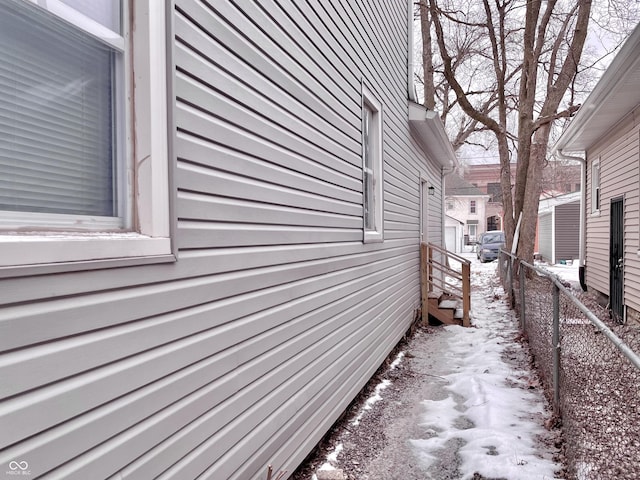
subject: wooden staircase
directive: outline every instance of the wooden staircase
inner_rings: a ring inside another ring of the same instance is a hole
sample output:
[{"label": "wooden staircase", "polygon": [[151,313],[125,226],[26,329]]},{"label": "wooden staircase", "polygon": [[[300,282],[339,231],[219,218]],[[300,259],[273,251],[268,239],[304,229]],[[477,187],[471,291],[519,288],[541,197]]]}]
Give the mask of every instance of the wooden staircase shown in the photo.
[{"label": "wooden staircase", "polygon": [[470,261],[466,259],[435,245],[423,242],[420,249],[421,255],[421,285],[422,307],[422,320],[425,324],[434,319],[444,324],[470,326],[469,312],[470,308]]}]

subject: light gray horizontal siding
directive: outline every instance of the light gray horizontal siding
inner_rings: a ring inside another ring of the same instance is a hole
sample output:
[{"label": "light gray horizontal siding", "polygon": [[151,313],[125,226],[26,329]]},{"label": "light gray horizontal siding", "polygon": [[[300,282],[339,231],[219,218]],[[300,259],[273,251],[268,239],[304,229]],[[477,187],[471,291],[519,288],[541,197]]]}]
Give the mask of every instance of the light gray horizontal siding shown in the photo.
[{"label": "light gray horizontal siding", "polygon": [[[102,318],[89,319],[81,326],[87,331],[124,324],[122,330],[115,330],[109,335],[102,331],[60,342],[55,345],[47,344],[32,347],[27,355],[19,351],[3,356],[0,371],[7,381],[0,384],[1,396],[9,396],[58,379],[62,376],[109,362],[130,353],[126,347],[128,341],[139,347],[147,348],[176,338],[177,333],[170,328],[174,321],[185,335],[249,314],[256,310],[278,305],[287,299],[324,290],[333,286],[365,274],[377,266],[392,265],[405,255],[415,255],[415,247],[407,247],[379,250],[374,253],[354,255],[302,263],[268,267],[240,272],[193,279],[136,289],[95,294],[87,309],[81,297],[74,302],[64,299],[44,304],[39,311],[34,308],[14,307],[3,310],[3,315],[15,322],[14,331],[21,325],[26,326],[43,324],[49,319],[51,332],[36,330],[23,337],[24,344],[37,344],[56,337],[66,324],[65,320],[103,311]],[[201,314],[210,318],[209,323],[202,323],[203,319],[197,314],[190,327],[183,310],[191,306],[209,305]],[[130,312],[128,316],[121,314],[115,318],[109,311],[111,306],[122,304]],[[168,314],[167,332],[163,335],[161,327],[165,324],[157,316],[177,310],[176,318]],[[57,366],[72,358],[83,359],[75,365],[68,365],[65,371],[58,371]],[[17,340],[3,337],[6,348],[21,344]],[[109,342],[110,337],[114,338],[112,345],[103,344],[104,348],[95,349],[95,342]],[[74,325],[67,325],[66,336],[84,331],[73,329]],[[150,317],[146,322],[128,323]],[[62,352],[67,358],[56,357]],[[323,279],[318,278],[319,271],[323,273]],[[33,365],[33,369],[27,369],[27,365]]]},{"label": "light gray horizontal siding", "polygon": [[[2,301],[3,309],[0,313],[0,343],[1,349],[7,349],[14,342],[1,344],[3,338],[8,339],[9,329],[15,331],[20,324],[11,322],[11,318],[21,309],[7,310],[10,306],[28,302],[36,299],[52,299],[148,284],[150,278],[154,278],[156,284],[187,278],[218,274],[241,270],[248,270],[319,259],[370,253],[393,246],[413,246],[414,239],[404,239],[400,241],[363,245],[361,241],[347,244],[323,244],[284,246],[256,247],[185,251],[180,253],[179,269],[175,264],[146,266],[125,270],[127,275],[104,276],[104,272],[85,271],[59,274],[55,276],[56,282],[52,282],[50,277],[19,278],[8,280],[0,280],[0,297]],[[26,344],[47,338],[36,333]],[[86,331],[96,327],[87,322]],[[76,332],[84,331],[81,325]],[[54,325],[55,330],[62,325]]]},{"label": "light gray horizontal siding", "polygon": [[[436,195],[429,198],[429,239],[441,244],[440,167],[427,161],[409,132],[406,76],[407,10],[405,1],[375,2],[270,1],[238,3],[177,0],[174,18],[176,165],[174,179],[177,261],[173,263],[0,279],[0,465],[17,458],[28,460],[35,478],[68,479],[107,478],[136,480],[158,478],[264,479],[267,464],[292,472],[360,390],[411,324],[419,304],[420,177],[436,187]],[[362,244],[361,82],[382,102],[384,123],[384,243]]]},{"label": "light gray horizontal siding", "polygon": [[[298,355],[313,359],[313,348],[332,349],[337,330],[340,336],[351,329],[363,328],[370,322],[365,313],[376,303],[375,294],[384,290],[382,279],[387,275],[397,282],[403,271],[401,263],[361,283],[353,294],[349,295],[348,285],[337,285],[333,289],[344,301],[334,301],[326,311],[312,311],[305,315],[298,314],[293,322],[287,323],[287,312],[275,308],[269,321],[268,313],[258,314],[244,322],[209,330],[120,362],[115,365],[86,373],[82,379],[71,379],[46,391],[43,395],[53,397],[58,392],[67,394],[53,398],[49,405],[58,407],[53,411],[41,411],[47,404],[40,403],[40,408],[21,408],[23,415],[15,420],[15,428],[3,431],[3,435],[15,434],[28,435],[32,424],[41,421],[39,428],[88,408],[105,399],[105,392],[115,396],[112,402],[43,435],[44,444],[26,444],[23,448],[8,449],[5,454],[39,459],[39,468],[46,468],[48,457],[54,463],[62,451],[70,455],[80,453],[90,446],[100,444],[101,437],[88,439],[85,432],[95,430],[108,437],[143,420],[156,411],[162,417],[162,408],[181,409],[159,423],[156,429],[173,432],[184,426],[182,422],[195,421],[209,409],[219,413],[217,420],[225,422],[234,417],[228,413],[237,407],[237,400],[224,403],[224,398],[231,398],[240,385],[250,385],[288,358],[298,358],[288,368],[302,368]],[[149,439],[155,439],[156,432],[138,426],[133,430]],[[118,399],[120,392],[126,392],[138,384],[146,384],[155,378],[156,382]],[[230,350],[229,346],[246,338],[246,348]],[[249,391],[245,400],[249,405],[257,400]],[[134,454],[131,441],[121,447]],[[225,377],[221,373],[233,369],[236,374]],[[151,417],[147,425],[159,422],[158,418]],[[326,313],[333,313],[331,323],[326,320]],[[263,390],[269,388],[264,379],[260,382]],[[314,308],[312,303],[300,308]],[[110,443],[118,445],[121,440],[117,439]],[[125,339],[136,344],[134,337]],[[186,395],[181,404],[173,405]],[[343,323],[350,326],[341,330]],[[280,344],[291,345],[284,349]],[[208,352],[203,359],[201,352]]]}]

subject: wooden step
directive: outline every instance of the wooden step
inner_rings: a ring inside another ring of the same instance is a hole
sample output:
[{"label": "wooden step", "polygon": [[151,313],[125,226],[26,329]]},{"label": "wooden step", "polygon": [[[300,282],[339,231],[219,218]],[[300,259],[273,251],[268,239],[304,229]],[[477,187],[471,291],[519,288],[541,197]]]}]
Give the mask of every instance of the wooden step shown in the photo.
[{"label": "wooden step", "polygon": [[457,318],[457,310],[460,310],[458,302],[448,299],[440,301],[440,298],[429,298],[428,303],[428,312],[430,316],[444,324],[451,325],[462,325],[462,318]]},{"label": "wooden step", "polygon": [[439,308],[444,309],[457,309],[459,306],[459,301],[454,299],[446,299],[445,300],[441,300],[438,304]]}]

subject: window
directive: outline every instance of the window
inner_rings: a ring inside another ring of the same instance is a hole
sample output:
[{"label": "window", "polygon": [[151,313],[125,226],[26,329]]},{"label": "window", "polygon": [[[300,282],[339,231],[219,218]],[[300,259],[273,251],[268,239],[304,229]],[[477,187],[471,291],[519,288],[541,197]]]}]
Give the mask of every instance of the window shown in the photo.
[{"label": "window", "polygon": [[[169,235],[169,214],[165,13],[153,0],[132,2],[131,11],[127,0],[51,0],[44,2],[9,0],[0,4],[0,188],[0,267],[5,267],[169,255],[171,251]],[[134,22],[133,34],[129,32],[130,15]],[[133,129],[132,117],[136,119],[137,129]]]},{"label": "window", "polygon": [[471,200],[470,203],[470,207],[469,211],[471,214],[475,214],[476,212],[476,200]]},{"label": "window", "polygon": [[363,190],[364,242],[381,242],[383,238],[383,184],[382,173],[383,169],[382,158],[382,114],[381,105],[363,85],[362,125],[363,161]]},{"label": "window", "polygon": [[474,241],[476,240],[477,232],[477,224],[468,224],[468,233],[469,239],[470,241]]},{"label": "window", "polygon": [[454,209],[454,203],[453,199],[446,199],[446,210],[449,211]]},{"label": "window", "polygon": [[598,159],[593,161],[592,165],[591,188],[591,194],[592,212],[599,212],[600,208],[600,159]]},{"label": "window", "polygon": [[489,202],[493,202],[502,203],[502,192],[500,183],[496,182],[489,182],[487,185],[487,192],[490,196]]}]

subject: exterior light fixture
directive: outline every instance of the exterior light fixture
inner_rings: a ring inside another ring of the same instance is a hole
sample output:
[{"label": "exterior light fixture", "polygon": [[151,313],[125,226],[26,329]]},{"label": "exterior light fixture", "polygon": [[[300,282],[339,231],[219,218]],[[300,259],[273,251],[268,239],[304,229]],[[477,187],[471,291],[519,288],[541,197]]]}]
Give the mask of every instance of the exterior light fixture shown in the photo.
[{"label": "exterior light fixture", "polygon": [[432,196],[435,195],[435,188],[433,186],[429,186],[428,189],[428,195]]}]

